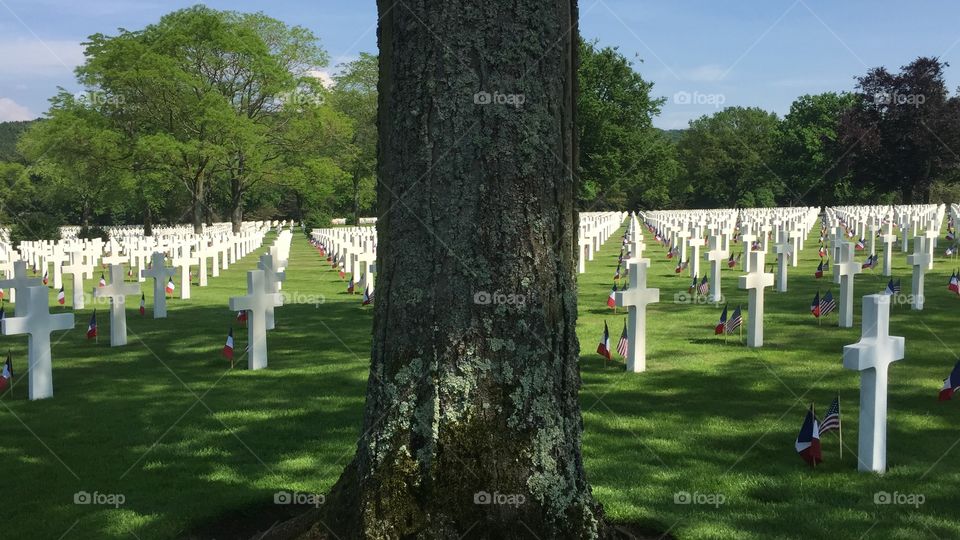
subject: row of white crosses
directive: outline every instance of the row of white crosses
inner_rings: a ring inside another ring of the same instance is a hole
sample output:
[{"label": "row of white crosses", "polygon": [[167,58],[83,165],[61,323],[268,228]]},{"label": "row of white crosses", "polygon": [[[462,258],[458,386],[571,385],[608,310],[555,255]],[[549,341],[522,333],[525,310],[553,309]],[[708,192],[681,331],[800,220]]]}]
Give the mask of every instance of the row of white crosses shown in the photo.
[{"label": "row of white crosses", "polygon": [[376,269],[376,227],[364,227],[354,227],[319,229],[315,229],[310,233],[314,240],[320,242],[325,248],[339,269],[345,273],[350,275],[356,289],[365,290],[372,294],[374,290]]},{"label": "row of white crosses", "polygon": [[620,228],[628,214],[620,212],[584,212],[579,214],[578,241],[578,273],[586,273],[586,262],[594,259],[595,254],[611,235]]},{"label": "row of white crosses", "polygon": [[[11,296],[20,293],[20,301],[15,303],[15,316],[5,318],[0,325],[0,332],[4,335],[28,334],[28,379],[29,399],[33,400],[53,397],[53,385],[50,334],[55,331],[73,329],[75,322],[73,313],[50,315],[49,310],[48,290],[39,278],[27,277],[27,261],[37,264],[37,257],[47,257],[41,264],[52,261],[59,267],[70,258],[70,264],[62,266],[63,271],[75,275],[75,283],[86,274],[92,276],[102,242],[90,241],[76,249],[64,249],[63,253],[71,253],[73,257],[50,257],[48,250],[57,251],[57,244],[50,242],[28,244],[20,254],[25,256],[24,260],[10,261],[10,278],[0,280],[0,287],[10,289]],[[140,285],[124,283],[120,242],[112,240],[109,244],[109,255],[102,257],[102,262],[109,264],[110,284],[94,289],[95,298],[110,298],[110,310],[111,346],[118,347],[127,344],[125,301],[127,296],[140,294]],[[164,266],[164,253],[156,252],[152,256],[153,268],[141,270],[141,278],[153,277],[159,285],[155,285],[155,318],[165,317],[165,294],[163,289],[172,269]],[[256,244],[253,235],[249,235],[241,252],[253,249]],[[273,272],[272,262],[268,257],[266,264],[272,280],[284,279]],[[285,235],[279,245],[289,253],[289,236]],[[83,286],[75,286],[75,298]],[[11,254],[16,252],[5,249],[4,253]],[[82,292],[78,303],[82,307]]]},{"label": "row of white crosses", "polygon": [[[893,243],[897,240],[893,225],[898,222],[905,252],[910,243],[908,234],[913,233],[913,253],[907,257],[907,263],[912,269],[911,309],[922,310],[924,305],[924,278],[927,271],[933,268],[935,244],[939,235],[941,222],[947,211],[945,205],[917,205],[913,206],[827,208],[826,220],[834,225],[832,241],[837,259],[842,258],[852,272],[855,265],[849,252],[840,253],[844,228],[841,223],[856,230],[856,236],[865,231],[871,236],[870,253],[876,255],[874,239],[880,231],[880,238],[884,245],[883,276],[890,276],[892,272]],[[852,326],[852,314],[844,309],[841,313],[842,326]],[[836,282],[841,279],[839,266],[835,266],[834,277]],[[955,218],[959,207],[951,205],[949,212]],[[925,229],[920,232],[921,224]]]},{"label": "row of white crosses", "polygon": [[639,223],[635,215],[631,214],[627,232],[627,244],[631,257],[625,260],[630,278],[629,287],[614,294],[617,307],[628,307],[627,327],[628,337],[628,348],[626,360],[626,371],[637,373],[646,371],[646,355],[645,350],[646,326],[645,322],[647,305],[659,302],[659,289],[647,287],[647,273],[651,261],[641,257],[644,247]]},{"label": "row of white crosses", "polygon": [[[199,286],[207,286],[207,267],[210,260],[214,278],[218,276],[221,268],[226,269],[233,263],[259,247],[271,224],[260,222],[243,223],[240,233],[231,233],[229,223],[210,227],[201,235],[196,235],[186,227],[155,229],[153,236],[143,236],[142,228],[132,227],[112,228],[110,241],[104,243],[101,239],[79,240],[65,233],[66,239],[59,241],[22,242],[17,252],[0,242],[0,251],[27,262],[41,274],[46,274],[48,267],[52,268],[53,285],[56,289],[62,286],[62,274],[72,275],[72,305],[76,310],[86,307],[82,287],[83,279],[92,278],[98,265],[120,265],[127,262],[131,269],[137,267],[136,277],[142,282],[148,277],[143,273],[152,254],[158,252],[168,253],[181,275],[180,299],[189,299],[191,292],[191,267],[199,267]],[[13,274],[12,262],[0,263],[0,271],[8,276]],[[11,301],[15,301],[15,293],[11,293]]]}]

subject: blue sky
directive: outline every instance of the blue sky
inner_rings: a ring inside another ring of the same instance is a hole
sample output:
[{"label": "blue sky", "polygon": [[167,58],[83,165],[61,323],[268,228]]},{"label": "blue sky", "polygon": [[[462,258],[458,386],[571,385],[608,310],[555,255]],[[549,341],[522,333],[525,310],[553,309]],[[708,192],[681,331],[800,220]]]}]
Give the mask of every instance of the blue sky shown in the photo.
[{"label": "blue sky", "polygon": [[[795,97],[808,93],[853,89],[854,77],[877,65],[895,69],[921,55],[938,56],[957,65],[947,71],[947,83],[953,91],[960,82],[960,2],[945,0],[890,1],[832,0],[708,0],[698,1],[580,0],[582,35],[619,48],[626,56],[643,60],[635,65],[646,79],[655,82],[654,94],[668,99],[655,125],[665,128],[683,128],[689,120],[730,105],[757,106],[784,115]],[[119,27],[137,29],[157,20],[168,11],[198,3],[194,1],[107,0],[0,0],[0,121],[40,117],[59,85],[77,91],[71,69],[83,61],[80,42],[91,33],[113,33]],[[283,21],[312,28],[336,63],[354,58],[361,51],[375,51],[375,0],[273,0],[269,1],[210,1],[205,4],[218,9],[262,11]]]}]

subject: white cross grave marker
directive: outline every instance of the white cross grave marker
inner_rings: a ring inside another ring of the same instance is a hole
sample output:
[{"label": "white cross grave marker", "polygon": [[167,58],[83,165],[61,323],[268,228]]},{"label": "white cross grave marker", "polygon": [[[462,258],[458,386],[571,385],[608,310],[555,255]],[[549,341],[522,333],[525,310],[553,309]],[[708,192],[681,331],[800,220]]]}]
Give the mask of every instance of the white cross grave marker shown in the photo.
[{"label": "white cross grave marker", "polygon": [[35,286],[21,289],[20,303],[24,304],[26,316],[3,319],[0,328],[3,335],[29,334],[28,346],[29,372],[28,394],[30,401],[53,397],[51,348],[50,337],[51,332],[59,330],[68,330],[74,328],[74,317],[73,313],[50,315],[49,308],[48,289],[43,286]]},{"label": "white cross grave marker", "polygon": [[739,277],[739,288],[749,290],[748,297],[748,315],[749,313],[747,344],[750,347],[762,347],[763,343],[764,288],[774,285],[774,279],[773,274],[763,272],[764,268],[764,252],[756,251],[748,255],[754,259],[751,263],[753,270],[750,274]]},{"label": "white cross grave marker", "polygon": [[840,279],[840,295],[838,309],[838,326],[844,328],[849,328],[853,326],[853,307],[854,279],[856,275],[862,273],[862,265],[853,259],[853,253],[854,249],[851,243],[844,241],[840,244],[840,259],[835,263],[834,267]]},{"label": "white cross grave marker", "polygon": [[267,355],[266,312],[272,306],[276,306],[281,300],[280,295],[275,293],[266,293],[264,274],[263,270],[250,270],[247,275],[248,287],[248,295],[241,297],[230,297],[229,306],[233,312],[242,311],[248,311],[248,338],[249,342],[248,365],[250,370],[266,369],[268,361]]},{"label": "white cross grave marker", "polygon": [[167,314],[166,305],[166,285],[170,277],[174,276],[176,272],[174,268],[164,266],[165,258],[164,254],[159,252],[154,252],[152,256],[150,269],[142,269],[140,273],[145,278],[154,278],[153,311],[153,315],[154,319],[159,319],[166,318]]},{"label": "white cross grave marker", "polygon": [[793,248],[788,239],[787,231],[781,229],[777,231],[778,242],[775,246],[775,251],[777,255],[776,292],[787,292],[787,257],[792,252]]},{"label": "white cross grave marker", "polygon": [[14,277],[9,279],[0,280],[0,288],[7,288],[11,289],[11,301],[15,301],[15,316],[22,317],[28,315],[29,303],[22,301],[16,301],[16,295],[25,290],[29,287],[42,286],[42,280],[39,278],[29,278],[26,271],[27,261],[20,260],[13,263],[14,271]]},{"label": "white cross grave marker", "polygon": [[893,243],[896,242],[897,236],[892,233],[892,217],[890,222],[889,220],[885,227],[885,231],[881,238],[881,239],[884,244],[884,252],[883,275],[888,277],[892,275],[892,259]]},{"label": "white cross grave marker", "polygon": [[[720,235],[713,235],[709,237],[709,249],[707,253],[710,264],[710,301],[715,303],[720,302],[722,297],[721,288],[721,264],[725,263],[728,252],[721,249],[720,244],[722,244]],[[748,250],[747,254],[748,258],[750,254]]]},{"label": "white cross grave marker", "polygon": [[140,284],[125,284],[123,266],[111,264],[109,268],[110,282],[108,286],[98,288],[94,290],[94,298],[110,298],[110,335],[112,347],[127,345],[125,301],[125,296],[140,295]]},{"label": "white cross grave marker", "polygon": [[890,364],[904,358],[905,338],[889,335],[889,320],[890,296],[883,294],[863,296],[862,337],[857,344],[844,346],[843,365],[846,369],[856,370],[861,373],[858,460],[858,471],[883,473],[886,469],[886,438],[888,369]]},{"label": "white cross grave marker", "polygon": [[907,257],[908,264],[912,266],[912,291],[913,300],[910,307],[914,310],[922,311],[924,304],[924,275],[927,267],[927,263],[932,259],[927,250],[927,244],[931,241],[923,236],[918,236],[914,238],[914,253]]},{"label": "white cross grave marker", "polygon": [[[277,272],[275,266],[273,254],[265,254],[260,257],[258,264],[258,268],[264,272],[265,293],[279,293],[279,285],[286,279],[285,272]],[[275,305],[269,305],[265,313],[266,319],[266,329],[271,330],[275,328],[275,307],[283,306],[282,295],[277,294],[281,301]]]},{"label": "white cross grave marker", "polygon": [[645,342],[645,327],[646,309],[648,304],[659,302],[659,289],[653,288],[647,288],[647,270],[650,263],[649,259],[643,259],[629,263],[630,286],[626,289],[615,293],[615,300],[618,307],[628,307],[628,319],[627,323],[628,339],[628,349],[626,371],[637,373],[646,371]]}]

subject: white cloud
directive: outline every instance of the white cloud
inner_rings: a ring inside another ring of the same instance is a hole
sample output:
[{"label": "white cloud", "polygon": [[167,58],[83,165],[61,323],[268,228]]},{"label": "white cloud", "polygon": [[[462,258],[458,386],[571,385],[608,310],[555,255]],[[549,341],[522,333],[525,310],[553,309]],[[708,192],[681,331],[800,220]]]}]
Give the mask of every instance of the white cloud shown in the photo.
[{"label": "white cloud", "polygon": [[680,75],[684,80],[696,82],[717,82],[723,80],[727,73],[727,69],[721,66],[714,64],[709,64],[696,67],[691,69],[683,70]]},{"label": "white cloud", "polygon": [[20,105],[10,98],[0,97],[0,122],[11,121],[21,121],[34,119],[36,116],[31,113],[27,108]]},{"label": "white cloud", "polygon": [[83,48],[80,42],[59,40],[19,39],[0,39],[0,71],[7,77],[47,75],[61,75],[66,74],[72,76],[73,69],[84,62]]},{"label": "white cloud", "polygon": [[335,84],[334,80],[330,73],[324,70],[308,70],[308,75],[320,80],[321,84],[326,88],[332,88]]}]

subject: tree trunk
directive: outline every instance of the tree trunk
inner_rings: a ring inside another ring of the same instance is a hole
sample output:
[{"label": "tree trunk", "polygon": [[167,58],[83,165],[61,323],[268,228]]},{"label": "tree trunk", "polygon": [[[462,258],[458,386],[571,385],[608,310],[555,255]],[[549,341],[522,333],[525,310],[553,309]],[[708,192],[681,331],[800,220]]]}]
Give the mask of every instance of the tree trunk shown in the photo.
[{"label": "tree trunk", "polygon": [[203,173],[202,173],[194,180],[193,201],[192,224],[194,228],[194,234],[203,234],[203,206],[204,188]]},{"label": "tree trunk", "polygon": [[359,225],[360,215],[360,192],[361,178],[359,170],[355,170],[353,177],[353,218],[354,216],[353,225]]},{"label": "tree trunk", "polygon": [[601,509],[592,497],[582,464],[575,267],[578,217],[575,209],[577,149],[575,130],[577,23],[577,0],[497,0],[479,3],[471,0],[423,0],[398,7],[388,0],[379,0],[380,46],[378,181],[378,276],[371,365],[362,433],[357,452],[316,517],[312,536],[350,538],[586,538],[604,534]]},{"label": "tree trunk", "polygon": [[231,188],[231,216],[232,230],[235,234],[241,232],[241,227],[243,216],[241,183],[238,178],[232,178],[230,182]]},{"label": "tree trunk", "polygon": [[148,203],[144,203],[144,236],[153,236],[152,225],[152,209]]}]

